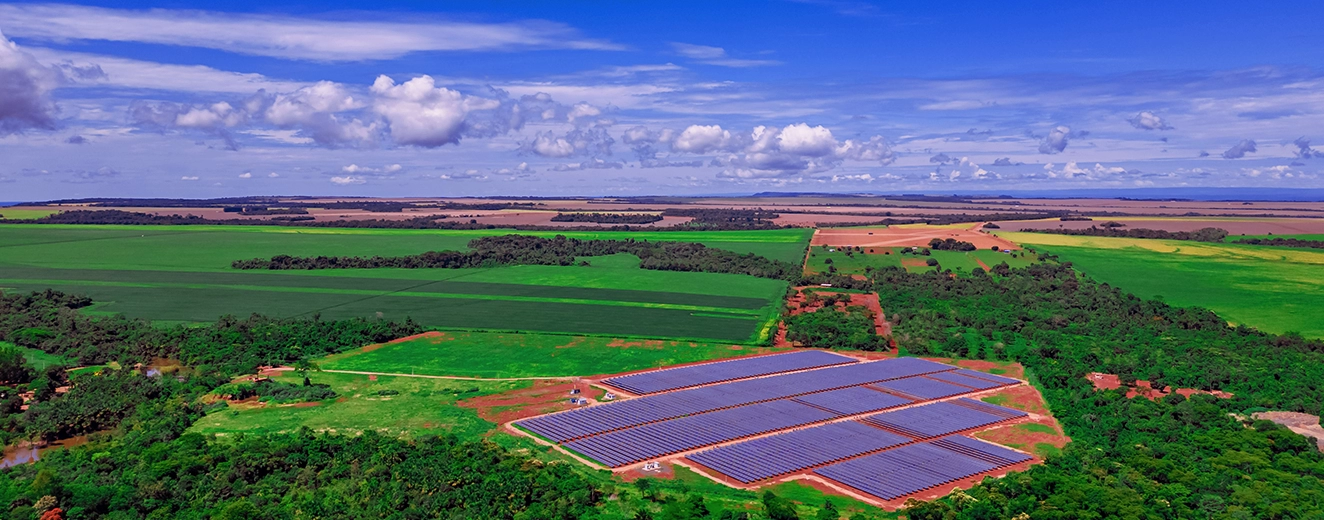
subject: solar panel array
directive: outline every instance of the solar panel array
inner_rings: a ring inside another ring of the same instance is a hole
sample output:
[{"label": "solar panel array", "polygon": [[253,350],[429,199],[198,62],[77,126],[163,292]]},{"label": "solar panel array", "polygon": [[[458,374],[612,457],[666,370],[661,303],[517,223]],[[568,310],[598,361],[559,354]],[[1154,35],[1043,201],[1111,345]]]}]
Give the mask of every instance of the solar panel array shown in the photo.
[{"label": "solar panel array", "polygon": [[960,402],[940,402],[872,415],[862,419],[864,422],[919,439],[923,439],[945,435],[983,426],[1027,415],[1024,412],[961,398]]},{"label": "solar panel array", "polygon": [[843,415],[851,415],[883,410],[914,403],[914,401],[867,387],[862,386],[846,388],[824,392],[805,395],[793,399],[796,401],[825,409]]},{"label": "solar panel array", "polygon": [[612,467],[617,467],[661,456],[768,432],[834,419],[836,414],[789,400],[779,400],[669,420],[567,442],[565,446]]},{"label": "solar panel array", "polygon": [[967,369],[954,370],[954,373],[1000,383],[1007,385],[1017,384],[1022,381],[1005,377]]},{"label": "solar panel array", "polygon": [[516,424],[557,442],[563,442],[620,429],[678,417],[760,402],[938,372],[952,370],[951,366],[916,358],[895,358],[874,362],[858,363],[676,391],[631,399],[552,414],[519,421]]},{"label": "solar panel array", "polygon": [[910,438],[893,434],[853,421],[845,421],[769,436],[711,449],[686,456],[691,460],[745,483],[749,483],[911,442]]},{"label": "solar panel array", "polygon": [[[971,439],[957,436],[933,442],[908,445],[817,469],[815,473],[885,500],[893,500],[910,494],[1026,460],[1031,457]],[[967,453],[980,454],[973,457]]]},{"label": "solar panel array", "polygon": [[616,377],[603,380],[608,385],[633,393],[641,395],[702,385],[799,370],[858,362],[853,358],[816,350],[811,350],[701,364],[669,369],[658,370]]},{"label": "solar panel array", "polygon": [[927,377],[945,382],[964,386],[980,390],[984,390],[1004,386],[1004,384],[988,380],[950,372],[939,373],[931,374]]},{"label": "solar panel array", "polygon": [[878,383],[872,386],[900,393],[926,400],[943,398],[975,391],[971,388],[923,377],[916,377]]}]

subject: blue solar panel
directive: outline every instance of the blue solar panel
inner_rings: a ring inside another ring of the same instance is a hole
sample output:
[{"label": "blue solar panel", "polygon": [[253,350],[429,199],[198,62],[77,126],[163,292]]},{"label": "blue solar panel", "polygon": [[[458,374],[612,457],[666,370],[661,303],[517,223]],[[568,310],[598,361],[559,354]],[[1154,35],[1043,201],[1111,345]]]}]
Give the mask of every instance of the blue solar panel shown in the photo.
[{"label": "blue solar panel", "polygon": [[825,409],[843,415],[851,415],[888,409],[913,403],[915,401],[862,386],[805,395],[795,398],[796,401]]},{"label": "blue solar panel", "polygon": [[760,438],[720,447],[690,455],[689,459],[744,483],[750,483],[911,442],[909,438],[893,434],[853,421],[833,423]]},{"label": "blue solar panel", "polygon": [[1004,386],[1004,383],[1000,383],[978,378],[963,375],[952,372],[934,373],[926,377],[979,390],[989,389]]},{"label": "blue solar panel", "polygon": [[951,366],[915,358],[895,358],[875,362],[857,363],[676,391],[624,400],[522,420],[516,424],[557,442],[563,442],[587,436],[667,419],[760,402],[936,372],[953,370]]},{"label": "blue solar panel", "polygon": [[970,406],[953,402],[939,402],[865,417],[862,421],[899,433],[921,439],[945,435],[1000,422],[1012,418],[1026,415],[1026,413],[964,399],[962,400],[992,409],[978,410]]},{"label": "blue solar panel", "polygon": [[666,455],[759,434],[833,419],[835,414],[788,400],[783,400],[757,404],[664,421],[567,442],[566,447],[611,467],[617,467]]},{"label": "blue solar panel", "polygon": [[997,445],[963,436],[955,435],[928,442],[932,445],[991,463],[1001,467],[1031,460],[1031,456]]},{"label": "blue solar panel", "polygon": [[701,385],[735,380],[783,372],[828,366],[855,363],[856,359],[823,351],[811,350],[762,356],[658,370],[615,377],[603,380],[605,384],[640,395]]},{"label": "blue solar panel", "polygon": [[983,379],[1008,385],[1021,383],[1021,381],[1014,379],[982,372],[966,369],[960,369],[953,372],[961,375]]},{"label": "blue solar panel", "polygon": [[1025,412],[1018,410],[991,404],[967,398],[963,398],[950,401],[953,403],[982,412],[1007,418],[1018,418],[1028,415]]},{"label": "blue solar panel", "polygon": [[893,500],[910,494],[998,468],[998,465],[925,443],[908,445],[817,469],[815,473],[885,500]]},{"label": "blue solar panel", "polygon": [[890,381],[877,383],[872,386],[900,393],[923,400],[936,399],[972,392],[974,389],[967,387],[944,382],[924,377],[912,377]]}]

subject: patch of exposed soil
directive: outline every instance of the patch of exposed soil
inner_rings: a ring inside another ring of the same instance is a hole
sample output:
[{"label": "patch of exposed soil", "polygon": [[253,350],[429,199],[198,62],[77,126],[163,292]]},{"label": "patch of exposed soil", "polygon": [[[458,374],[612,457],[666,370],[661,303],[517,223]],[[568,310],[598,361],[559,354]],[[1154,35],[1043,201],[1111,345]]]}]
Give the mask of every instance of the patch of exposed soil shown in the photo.
[{"label": "patch of exposed soil", "polygon": [[1045,416],[1051,415],[1043,398],[1035,387],[1022,385],[1006,388],[993,394],[994,398],[993,403],[1010,408],[1021,410],[1034,415]]},{"label": "patch of exposed soil", "polygon": [[[1060,450],[1070,442],[1070,438],[1065,435],[1055,420],[1051,418],[1041,418],[1030,422],[1006,425],[976,433],[974,437],[1028,452],[1043,458],[1048,454],[1042,451],[1037,447],[1042,444],[1050,445]],[[1038,425],[1043,428],[1051,429],[1053,433],[1034,431],[1030,430],[1037,427],[1029,425]]]},{"label": "patch of exposed soil", "polygon": [[1284,426],[1296,433],[1316,440],[1318,449],[1324,453],[1324,429],[1321,425],[1319,416],[1296,412],[1276,411],[1252,413],[1254,419],[1268,420]]},{"label": "patch of exposed soil", "polygon": [[646,471],[636,468],[616,473],[620,477],[626,482],[632,482],[641,478],[653,478],[670,480],[675,478],[674,466],[669,462],[660,462],[658,470],[652,471]]},{"label": "patch of exposed soil", "polygon": [[[1137,380],[1134,386],[1127,388],[1126,398],[1133,398],[1139,396],[1154,400],[1159,399],[1174,392],[1188,398],[1193,395],[1199,394],[1212,395],[1221,399],[1227,399],[1233,397],[1232,393],[1219,390],[1212,391],[1186,388],[1179,388],[1175,390],[1169,386],[1161,390],[1155,389],[1149,381],[1143,380]],[[1100,373],[1087,373],[1087,377],[1091,382],[1096,390],[1110,390],[1122,388],[1122,383],[1117,375]]]},{"label": "patch of exposed soil", "polygon": [[980,223],[964,228],[934,226],[902,227],[895,226],[886,228],[868,227],[820,229],[814,234],[810,245],[877,247],[927,247],[931,240],[951,238],[960,241],[971,242],[977,249],[989,249],[995,245],[1002,249],[1016,250],[1021,248],[1010,241],[982,232]]},{"label": "patch of exposed soil", "polygon": [[461,407],[474,409],[481,418],[499,424],[533,416],[580,407],[570,403],[570,389],[577,388],[582,392],[572,396],[597,400],[605,393],[602,389],[590,387],[587,383],[580,383],[546,380],[537,380],[531,387],[461,400],[456,404]]}]

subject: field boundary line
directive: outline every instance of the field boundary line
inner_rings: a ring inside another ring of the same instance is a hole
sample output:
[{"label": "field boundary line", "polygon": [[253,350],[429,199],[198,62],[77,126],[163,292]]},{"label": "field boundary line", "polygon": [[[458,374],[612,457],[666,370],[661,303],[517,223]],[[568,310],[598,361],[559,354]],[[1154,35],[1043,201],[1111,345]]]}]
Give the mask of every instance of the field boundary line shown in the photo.
[{"label": "field boundary line", "polygon": [[362,371],[327,369],[323,369],[319,372],[382,376],[409,377],[440,379],[482,381],[514,381],[537,380],[573,380],[577,378],[576,376],[539,376],[504,378],[490,378],[459,376],[447,376],[416,374],[392,373],[382,372]]}]

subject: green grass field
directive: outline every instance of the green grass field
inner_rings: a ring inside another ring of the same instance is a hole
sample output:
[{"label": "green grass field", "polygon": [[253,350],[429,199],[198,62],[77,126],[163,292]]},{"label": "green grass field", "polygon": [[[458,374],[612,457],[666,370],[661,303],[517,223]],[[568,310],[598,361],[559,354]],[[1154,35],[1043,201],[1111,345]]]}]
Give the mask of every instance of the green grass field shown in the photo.
[{"label": "green grass field", "polygon": [[735,346],[728,344],[667,341],[629,341],[597,337],[535,334],[513,334],[470,332],[448,332],[436,337],[425,337],[332,355],[317,361],[321,369],[492,378],[583,376],[614,373],[773,351],[769,349]]},{"label": "green grass field", "polygon": [[[438,379],[380,376],[373,382],[363,375],[327,373],[312,373],[313,382],[329,384],[341,397],[313,406],[268,405],[258,408],[230,407],[212,412],[195,423],[189,430],[205,434],[231,435],[238,433],[273,433],[294,431],[301,427],[352,435],[371,430],[388,435],[408,436],[450,433],[466,438],[478,438],[496,426],[479,417],[474,410],[454,406],[461,399],[527,387],[530,382],[461,381]],[[290,383],[301,383],[301,378],[292,372],[274,379]],[[380,390],[396,390],[398,395],[378,396]]]},{"label": "green grass field", "polygon": [[1146,298],[1160,297],[1172,305],[1207,307],[1232,323],[1249,325],[1270,332],[1280,333],[1294,331],[1308,337],[1324,338],[1324,323],[1317,311],[1324,303],[1324,252],[1320,250],[1179,241],[1067,236],[1035,233],[998,233],[1003,237],[1059,256],[1094,278]]},{"label": "green grass field", "polygon": [[[921,264],[930,257],[898,253],[902,248],[872,248],[876,253],[862,253],[856,252],[848,257],[844,251],[838,250],[830,252],[821,247],[813,247],[807,262],[807,270],[812,273],[825,272],[829,266],[827,260],[832,260],[832,264],[841,274],[864,274],[867,266],[876,269],[891,266],[904,268],[910,272],[932,271],[934,267]],[[979,260],[992,267],[1005,261],[1012,267],[1023,267],[1036,260],[1032,255],[1016,256],[990,250],[977,250],[969,252],[947,251],[931,251],[931,257],[939,261],[940,267],[958,272],[969,272],[980,267]],[[887,250],[891,254],[883,254]]]},{"label": "green grass field", "polygon": [[[261,313],[276,316],[303,316],[319,313],[330,320],[366,315],[397,319],[409,316],[427,326],[441,328],[551,332],[746,342],[759,340],[767,331],[785,289],[785,282],[737,275],[639,270],[638,259],[630,255],[590,258],[590,266],[518,266],[484,269],[392,269],[292,271],[235,271],[228,267],[232,260],[277,255],[402,255],[442,249],[464,249],[469,239],[511,231],[461,231],[281,228],[230,226],[62,226],[0,225],[0,288],[24,291],[52,288],[89,295],[100,303],[93,312],[117,313],[169,322],[207,322],[225,314]],[[798,259],[809,234],[794,229],[751,232],[565,233],[584,238],[641,238],[703,241],[711,246]]]},{"label": "green grass field", "polygon": [[58,212],[58,209],[21,209],[4,207],[0,207],[0,220],[35,219],[47,216]]},{"label": "green grass field", "polygon": [[59,365],[72,365],[76,364],[64,357],[47,353],[39,350],[18,346],[11,343],[0,341],[0,347],[7,347],[17,349],[21,351],[28,364],[40,371],[48,366]]}]

